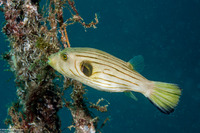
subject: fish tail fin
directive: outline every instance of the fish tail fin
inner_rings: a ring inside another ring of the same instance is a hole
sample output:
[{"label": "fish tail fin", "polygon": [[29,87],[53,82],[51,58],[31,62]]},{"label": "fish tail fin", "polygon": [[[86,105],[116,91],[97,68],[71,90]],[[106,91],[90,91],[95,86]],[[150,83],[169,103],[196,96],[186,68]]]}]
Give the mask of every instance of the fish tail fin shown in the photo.
[{"label": "fish tail fin", "polygon": [[162,112],[166,114],[169,114],[173,112],[175,107],[176,107],[179,101],[180,96],[181,94],[181,90],[177,85],[168,83],[160,82],[153,82],[153,87],[150,89],[148,89],[146,94],[145,95],[150,101],[152,103]]}]

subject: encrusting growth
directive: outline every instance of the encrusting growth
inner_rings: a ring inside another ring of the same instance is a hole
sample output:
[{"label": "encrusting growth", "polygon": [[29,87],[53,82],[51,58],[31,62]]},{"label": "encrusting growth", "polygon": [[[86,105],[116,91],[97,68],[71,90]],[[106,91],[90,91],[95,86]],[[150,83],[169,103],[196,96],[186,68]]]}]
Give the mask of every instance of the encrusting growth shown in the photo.
[{"label": "encrusting growth", "polygon": [[[18,102],[12,104],[8,111],[10,117],[5,120],[5,124],[9,125],[10,130],[15,131],[32,132],[32,133],[39,132],[61,132],[61,122],[57,113],[60,109],[65,107],[69,108],[74,119],[74,126],[77,133],[88,131],[95,132],[97,128],[97,118],[91,115],[84,101],[83,94],[85,93],[85,89],[83,89],[82,84],[69,78],[64,86],[70,88],[72,85],[74,89],[72,95],[73,102],[64,101],[63,91],[66,91],[58,83],[62,80],[61,75],[56,74],[54,70],[46,63],[48,56],[60,50],[62,46],[59,42],[63,42],[64,47],[70,47],[69,40],[67,34],[66,27],[75,23],[80,23],[85,28],[95,27],[98,22],[97,15],[94,22],[87,24],[83,21],[75,7],[75,2],[72,0],[67,0],[63,1],[59,0],[49,0],[42,10],[40,9],[39,0],[3,0],[0,5],[6,21],[3,31],[10,41],[10,51],[3,55],[3,58],[9,63],[11,71],[15,74],[15,81],[17,89]],[[72,16],[64,22],[63,13],[63,7],[67,6]],[[59,30],[61,34],[61,38],[59,40]],[[55,80],[59,77],[59,81]],[[61,103],[65,102],[65,106]]]}]

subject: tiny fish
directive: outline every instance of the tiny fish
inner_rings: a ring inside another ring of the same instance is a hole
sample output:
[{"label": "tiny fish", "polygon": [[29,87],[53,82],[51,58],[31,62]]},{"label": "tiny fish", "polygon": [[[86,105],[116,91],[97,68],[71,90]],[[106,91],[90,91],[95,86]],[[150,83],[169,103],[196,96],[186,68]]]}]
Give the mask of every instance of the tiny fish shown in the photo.
[{"label": "tiny fish", "polygon": [[95,49],[91,48],[67,48],[57,53],[53,54],[49,57],[48,64],[60,73],[67,77],[74,79],[83,83],[84,84],[101,91],[114,92],[128,92],[134,99],[134,95],[131,93],[132,91],[142,93],[146,97],[162,112],[166,114],[170,114],[178,104],[180,95],[181,95],[181,91],[178,86],[174,84],[161,82],[153,81],[147,79],[137,72],[133,63],[133,59],[128,62],[126,62],[118,58],[100,50]]}]

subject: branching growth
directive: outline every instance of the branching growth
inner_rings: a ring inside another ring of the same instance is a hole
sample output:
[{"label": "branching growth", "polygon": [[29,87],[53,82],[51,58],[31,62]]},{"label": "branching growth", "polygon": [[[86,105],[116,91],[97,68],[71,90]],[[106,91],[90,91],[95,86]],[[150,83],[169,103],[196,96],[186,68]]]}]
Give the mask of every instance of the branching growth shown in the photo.
[{"label": "branching growth", "polygon": [[[74,123],[72,127],[75,127],[77,133],[90,132],[97,132],[97,125],[98,117],[92,116],[85,102],[84,95],[86,91],[80,82],[71,79],[65,78],[64,83],[64,88],[60,87],[55,79],[58,78],[61,80],[60,75],[57,75],[53,69],[46,63],[48,56],[59,51],[62,47],[60,41],[66,47],[70,47],[66,27],[75,23],[80,23],[85,28],[89,28],[91,27],[96,28],[96,24],[98,24],[98,19],[95,13],[95,21],[88,24],[85,23],[75,7],[75,2],[72,0],[51,0],[47,1],[48,7],[41,10],[39,8],[39,0],[0,0],[1,11],[3,11],[6,22],[5,26],[3,27],[3,31],[9,40],[10,42],[10,51],[5,53],[3,56],[10,66],[11,71],[15,74],[15,81],[17,89],[18,102],[17,102],[10,107],[8,111],[10,118],[7,118],[5,122],[11,130],[19,129],[25,132],[61,132],[61,123],[57,113],[60,109],[66,107],[70,109]],[[72,102],[64,100],[64,96],[61,90],[65,91],[65,89],[73,86],[73,91],[71,95]],[[107,111],[107,105],[103,106],[99,106],[99,102],[90,105],[91,108],[95,108],[100,111],[103,112]],[[65,21],[63,17],[63,8],[66,5],[72,16]],[[65,106],[61,105],[65,101]],[[61,32],[61,38],[58,37]]]}]

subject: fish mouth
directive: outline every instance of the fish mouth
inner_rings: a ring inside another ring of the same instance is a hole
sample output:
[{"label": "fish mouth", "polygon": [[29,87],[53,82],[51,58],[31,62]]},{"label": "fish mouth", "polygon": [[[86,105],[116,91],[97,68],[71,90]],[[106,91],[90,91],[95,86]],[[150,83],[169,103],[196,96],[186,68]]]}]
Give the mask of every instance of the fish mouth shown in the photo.
[{"label": "fish mouth", "polygon": [[50,56],[47,62],[53,69],[64,75],[67,73],[62,69],[62,67],[57,64],[59,64],[57,59],[54,57],[52,59]]},{"label": "fish mouth", "polygon": [[47,62],[51,67],[55,68],[55,67],[57,63],[56,59],[54,54],[49,57]]},{"label": "fish mouth", "polygon": [[51,60],[49,58],[47,62],[51,67],[50,63],[51,65]]},{"label": "fish mouth", "polygon": [[53,65],[51,58],[50,59],[49,57],[47,62],[50,66],[54,66]]},{"label": "fish mouth", "polygon": [[52,54],[54,55],[49,56],[47,63],[55,70],[62,74],[64,73],[63,70],[59,64],[61,63],[59,63],[60,59],[59,61],[59,56],[56,54]]}]

